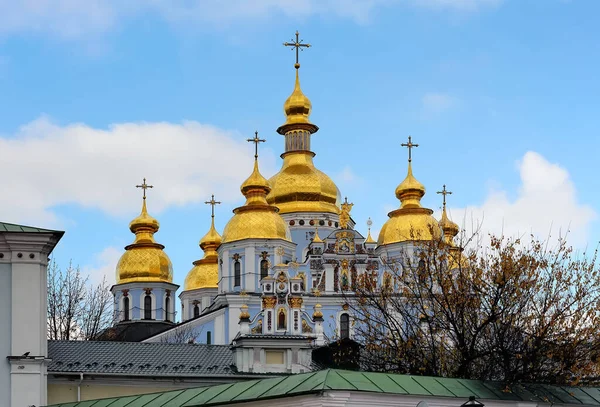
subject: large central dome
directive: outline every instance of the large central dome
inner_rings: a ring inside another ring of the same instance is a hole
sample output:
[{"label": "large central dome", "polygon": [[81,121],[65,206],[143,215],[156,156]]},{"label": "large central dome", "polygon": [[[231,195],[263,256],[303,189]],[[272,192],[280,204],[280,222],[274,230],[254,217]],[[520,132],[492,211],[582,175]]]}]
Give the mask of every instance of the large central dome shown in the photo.
[{"label": "large central dome", "polygon": [[271,191],[267,197],[268,203],[279,208],[281,214],[296,212],[317,212],[339,214],[341,201],[341,195],[335,183],[324,173],[315,167],[313,161],[314,154],[310,149],[311,134],[318,132],[318,127],[309,121],[312,105],[310,101],[301,90],[298,71],[299,64],[296,64],[296,78],[294,90],[284,104],[284,110],[286,117],[286,123],[277,129],[278,133],[285,136],[285,153],[281,155],[284,161],[281,170],[269,180]]},{"label": "large central dome", "polygon": [[314,153],[306,151],[283,154],[283,164],[281,170],[269,180],[272,189],[267,198],[269,204],[277,206],[282,214],[294,212],[321,212],[338,214],[341,201],[341,194],[334,182],[324,173],[316,168],[313,163]]}]

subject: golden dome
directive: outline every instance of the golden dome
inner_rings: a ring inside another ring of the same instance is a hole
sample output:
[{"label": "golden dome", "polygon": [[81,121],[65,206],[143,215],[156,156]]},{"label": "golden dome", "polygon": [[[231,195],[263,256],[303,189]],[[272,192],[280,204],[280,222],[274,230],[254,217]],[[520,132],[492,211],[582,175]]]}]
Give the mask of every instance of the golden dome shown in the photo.
[{"label": "golden dome", "polygon": [[270,179],[271,191],[267,197],[268,204],[277,206],[282,214],[294,212],[319,212],[339,214],[341,202],[341,194],[337,186],[327,175],[316,168],[313,163],[314,152],[306,151],[295,151],[282,154],[283,164],[281,170]]},{"label": "golden dome", "polygon": [[241,189],[242,193],[246,198],[245,205],[234,209],[234,215],[227,224],[224,229],[222,242],[224,243],[246,239],[254,238],[269,239],[280,239],[291,241],[289,229],[283,219],[278,213],[278,208],[267,203],[266,197],[270,190],[269,183],[260,173],[258,167],[258,160],[255,159],[253,172],[247,180],[242,184]]},{"label": "golden dome", "polygon": [[443,208],[441,220],[439,221],[439,225],[443,232],[444,236],[444,240],[448,245],[454,246],[454,238],[459,232],[459,226],[448,218],[446,210],[446,206],[444,204]]},{"label": "golden dome", "polygon": [[323,243],[323,241],[320,237],[318,233],[318,228],[315,228],[315,233],[314,237],[312,241],[312,243]]},{"label": "golden dome", "polygon": [[159,222],[148,214],[146,204],[146,199],[144,196],[141,214],[130,222],[130,231],[135,234],[134,243],[125,247],[125,252],[121,257],[116,268],[116,278],[117,284],[133,282],[166,282],[171,283],[173,279],[173,273],[171,261],[167,255],[163,250],[164,246],[155,242],[153,235],[159,230]]},{"label": "golden dome", "polygon": [[184,282],[184,291],[186,291],[203,288],[218,288],[218,255],[216,250],[222,241],[221,237],[215,228],[214,223],[214,213],[211,217],[211,225],[209,230],[206,234],[200,241],[199,246],[204,252],[204,258],[193,262],[193,267],[188,273]]},{"label": "golden dome", "polygon": [[401,242],[417,240],[431,240],[441,238],[440,228],[436,219],[432,216],[433,211],[427,208],[422,207],[420,201],[425,193],[425,187],[413,176],[411,163],[409,160],[408,172],[407,176],[397,188],[395,192],[397,197],[401,202],[401,208],[388,213],[389,219],[383,226],[378,237],[378,245],[386,245]]},{"label": "golden dome", "polygon": [[286,125],[299,123],[306,124],[310,124],[309,117],[312,107],[311,101],[304,94],[301,89],[298,69],[296,69],[296,75],[295,86],[293,91],[284,104],[284,111],[286,115]]},{"label": "golden dome", "polygon": [[311,102],[303,93],[300,87],[299,75],[297,62],[296,66],[296,78],[294,90],[283,105],[286,116],[286,122],[277,129],[278,133],[285,136],[285,153],[281,155],[283,162],[282,169],[269,180],[271,191],[267,197],[268,204],[277,206],[282,214],[297,212],[314,212],[340,214],[341,195],[336,185],[327,175],[316,168],[313,162],[314,153],[310,151],[310,141],[312,134],[318,131],[318,127],[310,122]]}]

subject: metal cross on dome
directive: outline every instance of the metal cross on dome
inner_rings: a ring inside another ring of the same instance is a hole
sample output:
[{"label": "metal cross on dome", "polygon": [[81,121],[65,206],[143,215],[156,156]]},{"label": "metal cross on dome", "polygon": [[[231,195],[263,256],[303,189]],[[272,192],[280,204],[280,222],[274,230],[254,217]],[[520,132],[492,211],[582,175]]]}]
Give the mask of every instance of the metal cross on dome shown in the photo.
[{"label": "metal cross on dome", "polygon": [[143,178],[143,183],[140,185],[136,185],[136,188],[142,188],[143,192],[143,198],[145,201],[146,197],[146,190],[149,188],[153,188],[153,185],[148,185],[146,182],[146,178]]},{"label": "metal cross on dome", "polygon": [[311,45],[306,43],[302,43],[303,39],[299,39],[299,33],[297,30],[295,34],[296,39],[291,40],[295,42],[287,43],[289,42],[284,42],[283,45],[287,47],[294,47],[296,52],[296,60],[295,67],[297,70],[300,66],[299,61],[299,51],[303,51],[302,47],[303,48],[307,48],[311,47]]},{"label": "metal cross on dome", "polygon": [[412,138],[410,135],[408,138],[408,143],[402,143],[401,146],[406,147],[408,148],[409,156],[408,161],[410,162],[412,161],[412,157],[411,152],[412,154],[412,148],[420,146],[417,144],[412,143]]},{"label": "metal cross on dome", "polygon": [[258,147],[259,143],[263,142],[267,142],[266,141],[265,139],[260,139],[258,136],[258,131],[255,131],[255,135],[254,138],[250,139],[247,139],[248,142],[253,142],[255,145],[255,160],[259,159],[258,158]]},{"label": "metal cross on dome", "polygon": [[452,194],[452,192],[451,191],[447,191],[446,186],[444,183],[442,191],[438,191],[435,193],[443,195],[443,206],[445,209],[446,205],[446,196]]},{"label": "metal cross on dome", "polygon": [[211,205],[211,217],[214,218],[214,216],[215,212],[214,212],[216,204],[221,204],[221,202],[219,201],[215,201],[214,197],[214,193],[212,196],[211,194],[211,200],[209,201],[205,201],[205,204],[207,204]]}]

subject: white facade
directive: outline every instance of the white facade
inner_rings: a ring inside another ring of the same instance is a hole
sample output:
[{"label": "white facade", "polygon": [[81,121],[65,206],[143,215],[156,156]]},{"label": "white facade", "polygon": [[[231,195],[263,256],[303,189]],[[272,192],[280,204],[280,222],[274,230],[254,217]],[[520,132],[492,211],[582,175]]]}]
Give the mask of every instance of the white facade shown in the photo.
[{"label": "white facade", "polygon": [[47,357],[47,273],[48,257],[64,232],[40,230],[12,225],[0,224],[0,227],[15,231],[0,231],[0,327],[0,349],[7,362],[0,366],[0,406],[15,407],[45,405],[47,400],[47,379],[46,375]]}]

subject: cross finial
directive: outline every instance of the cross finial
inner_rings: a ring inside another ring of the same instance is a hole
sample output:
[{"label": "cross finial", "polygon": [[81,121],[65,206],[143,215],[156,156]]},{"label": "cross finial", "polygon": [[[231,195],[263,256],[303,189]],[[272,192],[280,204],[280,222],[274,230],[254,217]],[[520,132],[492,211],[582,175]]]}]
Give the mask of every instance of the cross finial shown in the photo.
[{"label": "cross finial", "polygon": [[258,131],[255,131],[255,135],[254,138],[250,139],[247,139],[248,142],[253,142],[255,145],[255,160],[259,159],[258,158],[258,147],[259,143],[263,142],[267,142],[266,141],[265,139],[260,139],[258,136]]},{"label": "cross finial", "polygon": [[452,194],[452,192],[447,190],[446,187],[446,185],[444,183],[442,191],[437,191],[437,194],[439,194],[443,195],[443,207],[445,210],[446,206],[446,196]]},{"label": "cross finial", "polygon": [[209,201],[205,201],[205,204],[207,204],[211,205],[211,217],[214,218],[214,211],[215,207],[217,204],[221,204],[221,202],[217,201],[215,201],[214,196],[214,195],[215,194],[211,195],[211,200]]},{"label": "cross finial", "polygon": [[299,69],[300,66],[299,61],[299,51],[303,51],[302,47],[303,48],[308,48],[312,45],[306,43],[302,43],[303,39],[299,39],[299,33],[300,32],[296,31],[295,36],[297,38],[290,40],[294,42],[289,43],[285,41],[283,45],[287,47],[294,47],[296,52],[296,58],[295,69]]},{"label": "cross finial", "polygon": [[412,138],[410,135],[408,138],[408,143],[402,143],[401,146],[406,147],[408,148],[409,156],[408,161],[411,162],[412,160],[412,148],[420,146],[417,144],[412,143]]},{"label": "cross finial", "polygon": [[143,198],[145,201],[146,197],[146,189],[151,188],[153,188],[153,185],[150,185],[146,184],[146,178],[143,178],[143,183],[140,185],[136,185],[136,188],[142,188],[143,190]]}]

